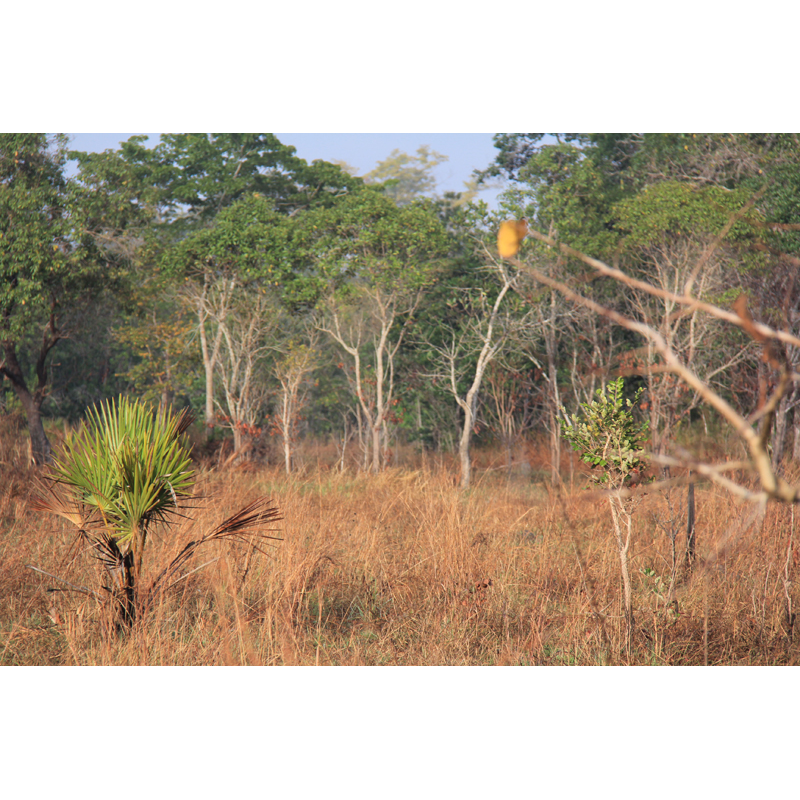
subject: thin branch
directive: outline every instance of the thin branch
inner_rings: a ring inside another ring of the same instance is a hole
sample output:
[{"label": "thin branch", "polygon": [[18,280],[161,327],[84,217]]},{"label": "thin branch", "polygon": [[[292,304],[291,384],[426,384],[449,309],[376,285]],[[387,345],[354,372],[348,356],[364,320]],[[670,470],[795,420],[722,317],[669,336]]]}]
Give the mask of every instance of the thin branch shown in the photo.
[{"label": "thin branch", "polygon": [[[681,295],[656,287],[649,283],[631,277],[617,268],[609,266],[603,262],[585,255],[533,229],[529,229],[529,236],[559,250],[566,255],[581,260],[601,274],[614,279],[633,288],[639,289],[652,295],[687,307],[688,314],[699,309],[717,318],[731,323],[749,332],[753,329],[767,339],[776,339],[800,348],[800,338],[784,331],[778,331],[762,323],[742,319],[738,314],[699,300],[691,296]],[[532,274],[531,270],[512,258],[512,263],[516,262],[520,267]]]},{"label": "thin branch", "polygon": [[[763,489],[770,496],[792,504],[800,498],[800,489],[791,486],[775,474],[763,439],[746,419],[707,385],[689,368],[682,364],[661,334],[648,325],[636,321],[579,294],[565,284],[552,278],[529,266],[523,264],[514,257],[510,261],[540,282],[557,290],[573,302],[583,305],[618,324],[649,339],[664,359],[666,369],[675,374],[695,391],[725,419],[746,443]],[[657,296],[665,296],[670,294],[642,281],[634,281],[620,271],[551,240],[535,231],[529,233],[553,246],[561,247],[568,254],[581,259],[624,283],[633,284]],[[782,379],[779,387],[784,393],[789,382]],[[781,399],[777,390],[773,398]],[[784,376],[788,371],[784,366]],[[737,317],[738,324],[743,322]]]}]

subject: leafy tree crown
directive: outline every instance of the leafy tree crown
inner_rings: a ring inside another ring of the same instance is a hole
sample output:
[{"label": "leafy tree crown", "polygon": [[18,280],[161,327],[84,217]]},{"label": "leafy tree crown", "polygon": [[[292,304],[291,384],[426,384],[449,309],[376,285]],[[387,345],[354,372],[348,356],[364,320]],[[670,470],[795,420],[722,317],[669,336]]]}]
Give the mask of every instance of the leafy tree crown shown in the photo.
[{"label": "leafy tree crown", "polygon": [[635,471],[641,471],[645,465],[642,456],[642,451],[648,439],[649,425],[648,421],[638,422],[634,419],[633,410],[644,390],[639,387],[632,400],[624,397],[624,380],[620,377],[596,391],[597,399],[581,405],[582,413],[560,420],[564,437],[575,451],[581,453],[581,460],[598,471],[591,476],[595,482],[620,486]]}]

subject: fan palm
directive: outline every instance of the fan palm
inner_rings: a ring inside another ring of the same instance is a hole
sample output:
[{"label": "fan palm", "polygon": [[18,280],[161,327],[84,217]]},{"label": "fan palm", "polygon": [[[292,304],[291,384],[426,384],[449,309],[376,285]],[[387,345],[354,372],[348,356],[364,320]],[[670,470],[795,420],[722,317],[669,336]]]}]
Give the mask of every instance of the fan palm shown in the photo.
[{"label": "fan palm", "polygon": [[[35,504],[37,508],[66,518],[78,528],[80,536],[88,542],[105,568],[111,584],[105,588],[116,602],[117,627],[129,627],[135,619],[143,556],[149,532],[154,523],[169,525],[182,515],[179,502],[191,496],[195,481],[190,454],[182,436],[194,418],[188,413],[154,412],[143,403],[122,398],[116,403],[103,403],[89,411],[87,425],[70,435],[54,458],[45,488]],[[164,578],[175,574],[201,544],[214,539],[238,538],[269,520],[278,519],[278,510],[265,499],[257,501],[187,546],[154,582],[148,597],[167,588]]]}]

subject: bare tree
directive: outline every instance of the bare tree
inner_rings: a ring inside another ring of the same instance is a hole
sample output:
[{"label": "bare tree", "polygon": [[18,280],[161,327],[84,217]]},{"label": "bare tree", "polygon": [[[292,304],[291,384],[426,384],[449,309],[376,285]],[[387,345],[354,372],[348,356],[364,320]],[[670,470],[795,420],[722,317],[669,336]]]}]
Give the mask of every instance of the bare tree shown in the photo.
[{"label": "bare tree", "polygon": [[[663,289],[665,293],[657,298],[646,291],[636,290],[627,294],[632,317],[658,331],[669,348],[682,363],[696,372],[704,384],[719,383],[733,366],[752,356],[752,351],[736,346],[725,349],[719,343],[725,340],[718,335],[723,324],[713,316],[695,309],[683,313],[677,296],[692,278],[692,296],[702,300],[721,295],[726,288],[718,246],[704,258],[709,244],[684,237],[675,241],[664,239],[644,251],[644,272],[653,286]],[[647,396],[653,452],[662,453],[664,443],[670,439],[673,428],[679,416],[686,416],[701,402],[701,395],[672,373],[661,369],[658,347],[652,339],[647,339],[644,346],[631,356],[632,362],[629,366],[647,377]]]},{"label": "bare tree", "polygon": [[264,373],[264,361],[273,344],[272,338],[279,319],[272,301],[260,291],[246,294],[242,291],[224,311],[224,315],[214,319],[222,338],[222,345],[216,363],[224,394],[224,406],[218,402],[224,424],[232,429],[234,440],[234,455],[238,460],[243,454],[243,445],[255,435],[257,424],[262,415],[268,393]]},{"label": "bare tree", "polygon": [[387,423],[391,414],[395,397],[395,360],[421,296],[421,290],[410,292],[375,286],[361,288],[354,299],[343,301],[330,298],[324,315],[318,327],[335,341],[351,359],[351,369],[347,371],[348,379],[370,437],[369,465],[372,472],[380,471],[387,442]]},{"label": "bare tree", "polygon": [[542,371],[532,355],[530,363],[523,367],[517,362],[513,364],[507,362],[501,355],[486,370],[485,381],[487,401],[483,404],[484,414],[493,430],[497,434],[506,453],[506,465],[512,467],[514,448],[525,432],[532,427],[540,409],[535,397],[537,376]]},{"label": "bare tree", "polygon": [[[775,388],[762,409],[747,418],[734,409],[722,396],[702,380],[692,367],[684,363],[660,332],[653,327],[583,296],[568,285],[514,259],[515,263],[538,281],[559,291],[572,302],[579,304],[639,335],[652,344],[661,359],[660,369],[676,376],[705,403],[712,407],[742,440],[749,454],[748,460],[713,464],[696,460],[689,454],[656,457],[660,463],[693,470],[697,476],[708,479],[742,498],[762,504],[771,499],[791,503],[800,502],[800,488],[789,484],[774,471],[768,449],[768,440],[774,416],[781,399],[798,376],[789,367],[783,348],[784,343],[800,347],[800,339],[786,331],[780,331],[755,321],[747,310],[746,303],[739,303],[736,311],[729,311],[697,298],[691,293],[696,275],[702,265],[702,260],[711,256],[721,240],[721,236],[711,243],[679,292],[667,290],[629,276],[619,269],[587,256],[532,229],[530,235],[543,243],[585,263],[599,274],[610,277],[629,288],[644,291],[652,296],[676,302],[681,314],[701,312],[741,328],[763,346],[763,356],[777,373]],[[736,474],[742,471],[752,474],[759,484],[756,490],[736,480]],[[764,418],[759,430],[754,426]]]},{"label": "bare tree", "polygon": [[318,332],[312,328],[299,336],[290,336],[273,347],[277,354],[274,369],[274,373],[281,387],[277,397],[276,411],[273,416],[273,426],[281,437],[285,468],[287,475],[293,471],[294,463],[294,446],[296,438],[300,413],[306,402],[309,388],[308,379],[317,362]]},{"label": "bare tree", "polygon": [[[481,290],[465,304],[470,308],[470,316],[460,331],[451,333],[449,342],[441,347],[428,344],[435,353],[440,369],[430,376],[444,379],[463,415],[458,450],[461,474],[460,486],[465,489],[469,487],[471,480],[470,448],[477,421],[477,409],[480,390],[486,369],[510,339],[532,324],[532,314],[528,311],[519,318],[506,310],[501,315],[501,308],[509,292],[515,285],[516,273],[512,273],[504,262],[485,250],[488,268],[500,283],[500,290],[491,304],[485,291]],[[465,380],[469,384],[465,393],[459,388]]]},{"label": "bare tree", "polygon": [[236,287],[235,278],[228,276],[217,277],[209,271],[204,271],[202,284],[188,281],[183,288],[181,293],[184,301],[193,311],[197,319],[197,330],[200,341],[205,377],[205,425],[207,431],[214,424],[215,412],[214,380],[224,334],[224,325],[230,309]]}]

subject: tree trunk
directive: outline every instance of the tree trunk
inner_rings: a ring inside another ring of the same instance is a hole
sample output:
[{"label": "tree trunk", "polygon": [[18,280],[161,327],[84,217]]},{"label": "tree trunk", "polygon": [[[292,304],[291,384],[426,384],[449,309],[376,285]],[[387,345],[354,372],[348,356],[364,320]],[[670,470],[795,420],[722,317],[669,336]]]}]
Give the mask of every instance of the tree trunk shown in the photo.
[{"label": "tree trunk", "polygon": [[556,360],[557,356],[557,340],[555,324],[557,310],[555,303],[555,292],[551,292],[551,310],[549,319],[543,321],[543,328],[548,364],[548,377],[549,389],[548,394],[550,437],[551,484],[554,488],[560,485],[561,438],[561,430],[559,420],[559,411],[561,404],[558,386],[558,376]]},{"label": "tree trunk", "polygon": [[293,468],[292,446],[294,427],[294,406],[289,386],[284,386],[283,389],[281,420],[285,469],[287,475],[291,473]]},{"label": "tree trunk", "polygon": [[46,374],[44,367],[44,359],[55,342],[49,343],[45,339],[37,366],[38,377],[36,390],[31,394],[17,359],[15,343],[11,342],[4,343],[5,360],[2,369],[3,373],[10,381],[25,411],[30,435],[31,449],[31,458],[36,467],[49,463],[52,459],[52,449],[43,427],[41,408],[45,398]]},{"label": "tree trunk", "polygon": [[[609,501],[612,512],[616,542],[620,559],[621,572],[623,581],[625,615],[627,632],[627,640],[629,644],[634,624],[634,617],[632,605],[632,587],[628,563],[628,555],[631,538],[631,518],[630,511],[625,508],[625,501],[618,497],[610,496]],[[625,529],[623,534],[623,524]]]},{"label": "tree trunk", "polygon": [[557,413],[556,399],[551,398],[549,414],[550,414],[550,435],[551,479],[551,485],[555,488],[559,486],[561,482],[560,473],[561,451],[561,433],[559,419]]},{"label": "tree trunk", "polygon": [[372,428],[372,459],[371,470],[374,474],[380,472],[381,468],[381,427],[380,423],[377,419]]},{"label": "tree trunk", "polygon": [[[696,528],[694,483],[692,480],[687,487],[687,540],[686,563],[688,568],[691,569],[694,563],[696,546]],[[689,478],[692,474],[690,470]]]},{"label": "tree trunk", "polygon": [[793,420],[794,433],[793,450],[792,454],[795,461],[800,461],[800,407],[795,407],[794,412],[794,422]]},{"label": "tree trunk", "polygon": [[233,429],[233,453],[234,461],[238,462],[241,458],[244,438],[241,424],[237,421],[234,421],[232,431]]},{"label": "tree trunk", "polygon": [[284,447],[285,470],[288,475],[292,472],[292,459],[291,440],[286,436],[283,443]]},{"label": "tree trunk", "polygon": [[136,605],[137,571],[134,550],[129,548],[124,554],[114,538],[107,534],[102,534],[99,539],[90,540],[106,570],[109,580],[108,592],[111,600],[111,621],[114,633],[121,634],[132,628],[136,619]]},{"label": "tree trunk", "polygon": [[789,408],[794,398],[794,391],[790,389],[781,399],[774,422],[774,427],[772,437],[772,454],[771,461],[773,470],[778,470],[783,459],[785,448],[785,442],[787,434]]},{"label": "tree trunk", "polygon": [[471,479],[471,470],[470,447],[472,431],[472,415],[468,411],[465,415],[464,424],[461,435],[459,445],[459,456],[461,468],[461,477],[460,486],[463,490],[469,488]]},{"label": "tree trunk", "polygon": [[223,280],[221,293],[216,306],[216,317],[218,322],[214,337],[213,343],[209,343],[206,325],[209,320],[214,318],[214,307],[208,297],[212,287],[210,275],[205,275],[202,291],[190,295],[192,305],[197,315],[202,357],[205,374],[205,416],[204,439],[208,437],[215,418],[214,397],[214,376],[220,348],[222,341],[222,324],[226,319],[230,298],[234,284],[233,280]]}]

